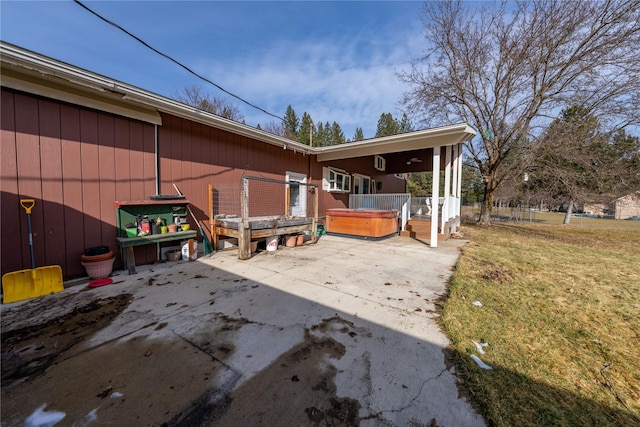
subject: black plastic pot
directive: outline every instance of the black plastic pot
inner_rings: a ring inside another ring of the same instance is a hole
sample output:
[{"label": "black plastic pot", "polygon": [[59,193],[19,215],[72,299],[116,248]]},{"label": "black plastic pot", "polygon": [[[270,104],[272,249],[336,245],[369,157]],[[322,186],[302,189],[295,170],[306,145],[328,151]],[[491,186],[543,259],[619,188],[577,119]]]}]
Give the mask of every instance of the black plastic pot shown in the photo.
[{"label": "black plastic pot", "polygon": [[108,246],[98,246],[94,247],[88,248],[84,250],[84,255],[87,256],[93,256],[106,254],[106,253],[110,252],[110,250]]}]

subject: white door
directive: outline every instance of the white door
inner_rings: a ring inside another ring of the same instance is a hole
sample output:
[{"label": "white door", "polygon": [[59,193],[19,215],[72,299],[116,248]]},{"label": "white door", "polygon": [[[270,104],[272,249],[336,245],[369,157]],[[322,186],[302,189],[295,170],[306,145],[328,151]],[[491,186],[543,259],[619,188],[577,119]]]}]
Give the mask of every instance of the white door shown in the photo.
[{"label": "white door", "polygon": [[371,185],[371,181],[370,177],[358,174],[354,174],[354,194],[369,194],[372,192],[370,191]]},{"label": "white door", "polygon": [[287,184],[289,195],[289,215],[294,216],[303,217],[307,216],[307,185],[299,185],[299,183],[307,183],[306,175],[291,172],[287,172],[286,177],[286,181],[290,183]]}]

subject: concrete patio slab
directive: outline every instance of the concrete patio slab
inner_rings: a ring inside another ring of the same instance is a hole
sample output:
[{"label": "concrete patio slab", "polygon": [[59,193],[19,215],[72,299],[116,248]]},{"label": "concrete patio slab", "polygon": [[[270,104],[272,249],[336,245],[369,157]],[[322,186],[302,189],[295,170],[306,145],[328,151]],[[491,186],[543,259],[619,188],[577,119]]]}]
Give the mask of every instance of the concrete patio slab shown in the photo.
[{"label": "concrete patio slab", "polygon": [[446,291],[446,286],[464,241],[449,240],[433,250],[421,242],[397,236],[380,242],[323,235],[317,244],[258,253],[247,261],[238,260],[235,251],[221,252],[190,262],[169,263],[139,268],[137,275],[113,274],[114,284],[94,289],[78,286],[41,298],[2,306],[2,425],[29,425],[35,415],[61,418],[57,426],[94,425],[240,426],[244,425],[483,426],[483,420],[458,393],[454,368],[446,368],[444,350],[449,343],[437,324],[436,302]]}]

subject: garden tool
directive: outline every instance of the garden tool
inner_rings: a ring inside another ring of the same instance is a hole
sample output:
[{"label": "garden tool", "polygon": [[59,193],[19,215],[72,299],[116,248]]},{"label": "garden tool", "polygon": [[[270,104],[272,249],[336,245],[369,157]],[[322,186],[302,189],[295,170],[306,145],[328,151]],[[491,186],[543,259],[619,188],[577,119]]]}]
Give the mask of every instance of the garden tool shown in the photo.
[{"label": "garden tool", "polygon": [[59,292],[64,290],[63,285],[62,271],[60,266],[53,266],[35,267],[32,226],[31,223],[31,211],[36,203],[33,199],[21,199],[20,204],[25,210],[27,216],[28,230],[28,236],[30,252],[31,269],[27,269],[3,274],[2,279],[3,303],[9,303],[32,298],[52,293]]}]

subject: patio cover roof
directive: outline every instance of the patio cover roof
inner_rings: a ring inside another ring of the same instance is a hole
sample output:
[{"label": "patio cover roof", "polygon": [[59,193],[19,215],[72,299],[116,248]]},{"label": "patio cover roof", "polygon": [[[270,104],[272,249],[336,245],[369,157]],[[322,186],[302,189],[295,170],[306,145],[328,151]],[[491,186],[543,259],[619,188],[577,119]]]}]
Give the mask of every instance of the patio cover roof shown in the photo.
[{"label": "patio cover roof", "polygon": [[306,154],[317,155],[318,161],[324,161],[411,151],[458,144],[470,140],[477,132],[465,123],[325,147],[311,147],[207,112],[171,99],[65,63],[5,42],[0,41],[0,55],[2,66],[2,86],[125,116],[158,125],[163,124],[159,112],[167,113],[274,145]]},{"label": "patio cover roof", "polygon": [[378,155],[454,145],[468,141],[476,135],[475,130],[466,124],[460,124],[441,127],[407,133],[325,147],[316,148],[319,161],[325,161],[373,155]]}]

